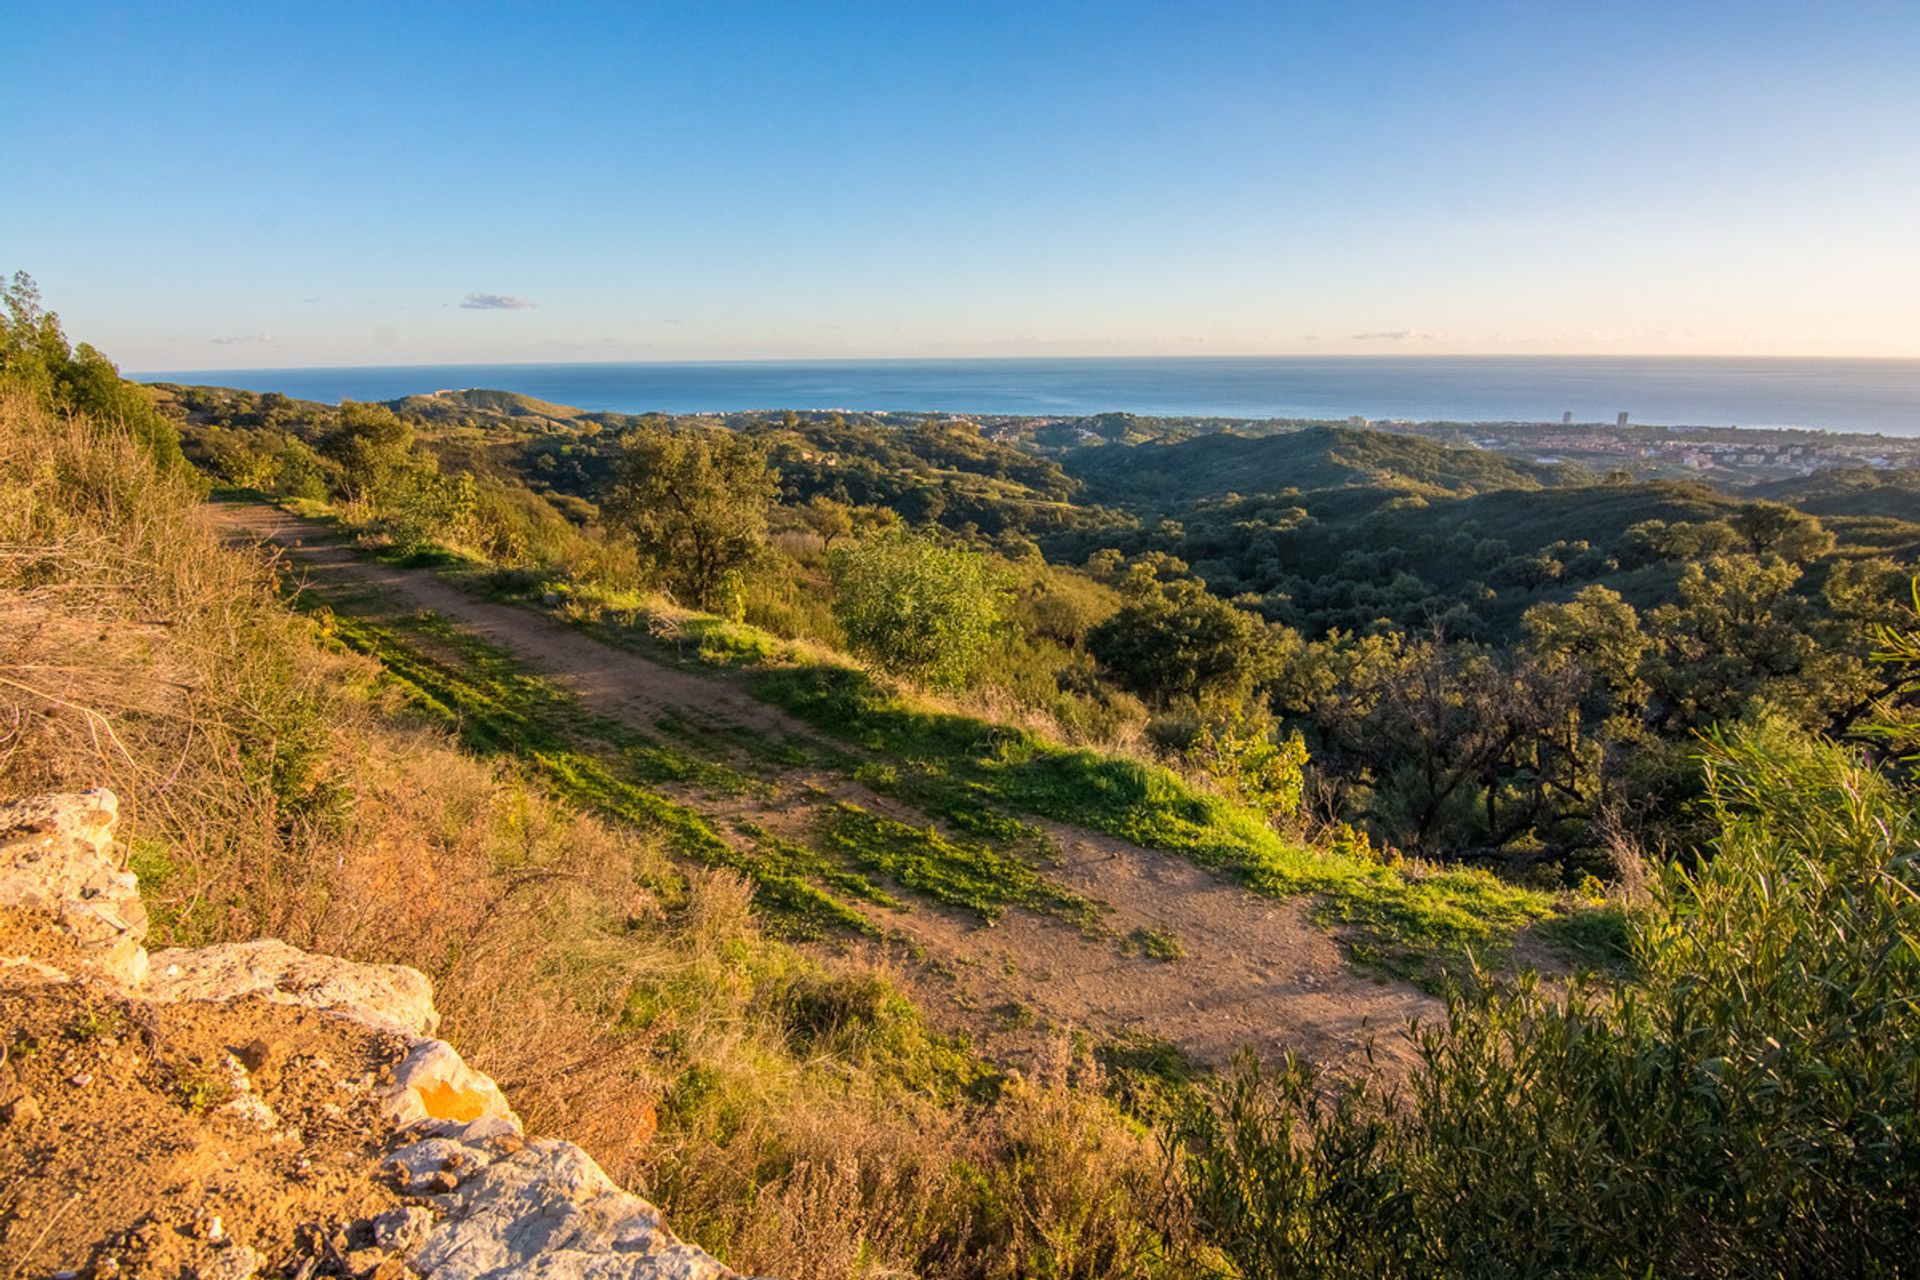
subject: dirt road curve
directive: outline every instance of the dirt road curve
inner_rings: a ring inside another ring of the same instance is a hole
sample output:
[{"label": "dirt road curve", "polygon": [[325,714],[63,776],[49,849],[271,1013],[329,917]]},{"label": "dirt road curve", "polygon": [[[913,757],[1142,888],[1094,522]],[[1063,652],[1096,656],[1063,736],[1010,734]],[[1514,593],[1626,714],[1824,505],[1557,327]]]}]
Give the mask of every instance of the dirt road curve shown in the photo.
[{"label": "dirt road curve", "polygon": [[[1078,1026],[1099,1035],[1140,1034],[1174,1043],[1199,1060],[1217,1064],[1246,1044],[1268,1054],[1290,1050],[1345,1075],[1365,1071],[1370,1037],[1377,1067],[1396,1074],[1411,1057],[1402,1032],[1410,1019],[1435,1020],[1440,1004],[1414,988],[1354,972],[1330,937],[1307,921],[1303,904],[1256,897],[1183,860],[1077,828],[1047,823],[1063,857],[1047,874],[1109,908],[1107,921],[1121,937],[1140,927],[1173,932],[1186,952],[1172,963],[1119,953],[1112,940],[1091,937],[1050,918],[1012,909],[993,927],[906,894],[911,910],[875,912],[881,923],[912,938],[921,955],[910,960],[896,947],[893,963],[938,1017],[961,1023],[993,1049],[1015,1052],[1045,1026]],[[430,610],[503,649],[579,697],[590,709],[647,731],[664,715],[712,728],[742,727],[770,735],[815,736],[809,727],[754,697],[728,676],[678,670],[608,646],[525,609],[476,599],[422,569],[402,569],[363,558],[324,525],[263,506],[222,503],[207,507],[208,518],[232,541],[278,548],[319,591],[374,588],[405,610]],[[925,827],[927,819],[838,775],[804,768],[773,775],[769,795],[729,799],[723,816],[749,819],[777,833],[803,838],[822,803],[846,798]],[[677,792],[675,798],[712,812],[722,807]]]}]

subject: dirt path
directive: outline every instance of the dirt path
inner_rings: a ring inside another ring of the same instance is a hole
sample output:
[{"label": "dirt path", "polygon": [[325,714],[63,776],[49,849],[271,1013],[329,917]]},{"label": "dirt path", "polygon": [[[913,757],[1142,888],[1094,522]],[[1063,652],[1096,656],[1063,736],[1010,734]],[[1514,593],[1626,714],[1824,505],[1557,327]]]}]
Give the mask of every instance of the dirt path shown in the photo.
[{"label": "dirt path", "polygon": [[[1219,1064],[1247,1044],[1267,1054],[1291,1051],[1346,1075],[1365,1071],[1370,1038],[1376,1065],[1394,1074],[1411,1059],[1403,1030],[1410,1018],[1436,1019],[1440,1004],[1414,988],[1355,972],[1329,936],[1306,920],[1305,905],[1255,896],[1183,860],[1070,826],[1042,823],[1061,853],[1060,865],[1044,868],[1055,881],[1104,905],[1105,923],[1120,939],[1144,929],[1177,937],[1184,954],[1171,961],[1126,953],[1109,937],[1093,937],[1057,920],[1015,908],[991,926],[905,893],[910,909],[866,908],[874,920],[910,942],[859,948],[889,952],[899,972],[935,1011],[968,1027],[990,1052],[1016,1052],[1059,1027],[1081,1027],[1102,1036],[1141,1036],[1170,1042],[1200,1061]],[[728,676],[681,671],[597,641],[526,609],[476,599],[424,570],[383,565],[359,554],[327,525],[262,506],[222,503],[208,507],[209,518],[230,540],[279,547],[323,596],[376,590],[409,609],[429,610],[491,643],[576,696],[590,709],[649,733],[664,716],[713,731],[819,741],[812,727],[755,698]],[[721,801],[673,787],[674,797],[722,820],[748,821],[800,840],[822,804],[845,799],[925,828],[928,820],[895,798],[879,796],[842,775],[804,768],[776,773],[764,793]]]}]

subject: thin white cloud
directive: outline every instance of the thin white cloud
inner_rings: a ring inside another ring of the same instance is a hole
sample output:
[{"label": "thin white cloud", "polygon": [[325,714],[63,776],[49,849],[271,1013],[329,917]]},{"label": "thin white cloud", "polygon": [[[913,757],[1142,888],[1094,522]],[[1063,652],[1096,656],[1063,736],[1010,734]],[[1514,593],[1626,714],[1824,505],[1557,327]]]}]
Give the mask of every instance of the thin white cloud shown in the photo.
[{"label": "thin white cloud", "polygon": [[1351,334],[1348,340],[1363,341],[1383,341],[1436,340],[1444,336],[1435,333],[1405,329],[1389,331],[1374,331]]},{"label": "thin white cloud", "polygon": [[214,345],[271,344],[274,340],[270,333],[262,332],[253,334],[216,337],[209,340]]},{"label": "thin white cloud", "polygon": [[505,310],[532,309],[537,305],[530,300],[520,296],[491,293],[470,293],[458,304],[465,309],[492,310]]}]

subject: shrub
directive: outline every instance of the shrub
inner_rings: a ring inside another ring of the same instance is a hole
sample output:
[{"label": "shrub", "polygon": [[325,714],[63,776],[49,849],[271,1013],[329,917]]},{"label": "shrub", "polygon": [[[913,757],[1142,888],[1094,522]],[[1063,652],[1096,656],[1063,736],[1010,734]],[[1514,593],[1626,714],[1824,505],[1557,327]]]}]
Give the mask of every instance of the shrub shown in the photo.
[{"label": "shrub", "polygon": [[1634,928],[1643,986],[1479,987],[1450,1001],[1450,1026],[1421,1034],[1419,1065],[1400,1100],[1361,1087],[1331,1088],[1298,1062],[1268,1072],[1249,1062],[1185,1119],[1184,1185],[1210,1238],[1246,1277],[1365,1274],[1386,1276],[1901,1275],[1920,1265],[1912,1214],[1920,1203],[1920,1120],[1911,1103],[1920,1074],[1920,956],[1910,940],[1920,935],[1920,822],[1910,797],[1848,753],[1768,724],[1709,745],[1709,806],[1719,828],[1711,860],[1695,873],[1674,871],[1657,908]]},{"label": "shrub", "polygon": [[1237,711],[1203,723],[1187,754],[1227,796],[1272,819],[1292,818],[1300,809],[1308,752],[1297,731],[1277,740],[1274,733]]},{"label": "shrub", "polygon": [[833,552],[830,563],[835,590],[834,615],[854,652],[883,669],[937,686],[960,687],[972,681],[999,619],[998,584],[984,560],[973,552],[941,544],[930,534],[896,531],[872,537],[854,547]]}]

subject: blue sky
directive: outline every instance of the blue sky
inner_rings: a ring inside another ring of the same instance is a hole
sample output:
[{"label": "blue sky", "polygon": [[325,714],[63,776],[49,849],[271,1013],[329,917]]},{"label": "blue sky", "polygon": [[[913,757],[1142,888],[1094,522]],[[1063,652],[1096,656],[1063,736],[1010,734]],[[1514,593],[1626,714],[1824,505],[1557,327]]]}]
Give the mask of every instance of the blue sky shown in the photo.
[{"label": "blue sky", "polygon": [[1920,355],[1920,3],[1570,3],[760,4],[587,5],[12,5],[0,23],[8,70],[0,80],[0,268],[32,271],[73,332],[137,370],[379,363],[915,355],[1554,352]]}]

